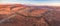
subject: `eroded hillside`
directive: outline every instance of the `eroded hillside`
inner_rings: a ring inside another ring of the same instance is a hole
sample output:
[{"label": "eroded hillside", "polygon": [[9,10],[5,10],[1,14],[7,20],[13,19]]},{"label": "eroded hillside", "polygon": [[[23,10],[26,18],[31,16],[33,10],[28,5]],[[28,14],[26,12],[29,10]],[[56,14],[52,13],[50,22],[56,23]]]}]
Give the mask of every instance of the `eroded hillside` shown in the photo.
[{"label": "eroded hillside", "polygon": [[60,16],[60,10],[59,12],[60,8],[59,10],[60,7],[50,6],[29,6],[17,4],[13,5],[0,5],[0,26],[60,26],[59,23],[60,25],[59,19],[60,21],[59,17],[60,18],[59,14]]}]

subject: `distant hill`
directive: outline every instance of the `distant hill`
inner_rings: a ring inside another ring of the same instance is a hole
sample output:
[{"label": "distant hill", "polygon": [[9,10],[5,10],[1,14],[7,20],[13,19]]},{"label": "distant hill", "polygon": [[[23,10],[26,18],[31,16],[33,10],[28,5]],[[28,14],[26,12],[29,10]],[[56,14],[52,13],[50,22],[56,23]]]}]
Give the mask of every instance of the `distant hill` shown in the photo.
[{"label": "distant hill", "polygon": [[41,9],[51,9],[60,8],[59,6],[30,6],[22,4],[8,4],[6,5],[0,5],[0,14],[10,14],[12,10],[17,11],[17,10],[22,8],[26,9],[26,8],[30,9],[30,8],[34,9],[38,9],[36,8]]}]

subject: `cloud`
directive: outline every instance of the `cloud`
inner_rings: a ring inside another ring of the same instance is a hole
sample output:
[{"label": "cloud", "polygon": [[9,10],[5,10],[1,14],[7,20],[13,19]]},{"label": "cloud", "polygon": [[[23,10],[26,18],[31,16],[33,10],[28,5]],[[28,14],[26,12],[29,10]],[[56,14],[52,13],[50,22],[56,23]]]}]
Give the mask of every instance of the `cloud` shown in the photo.
[{"label": "cloud", "polygon": [[14,4],[28,4],[39,5],[37,6],[41,5],[45,5],[56,6],[60,6],[60,0],[58,3],[58,0],[53,0],[55,1],[50,0],[52,1],[46,0],[47,1],[41,0],[38,1],[34,0],[30,0],[32,1],[26,0],[28,1],[20,0],[1,0],[0,3],[1,4],[11,4],[9,3]]}]

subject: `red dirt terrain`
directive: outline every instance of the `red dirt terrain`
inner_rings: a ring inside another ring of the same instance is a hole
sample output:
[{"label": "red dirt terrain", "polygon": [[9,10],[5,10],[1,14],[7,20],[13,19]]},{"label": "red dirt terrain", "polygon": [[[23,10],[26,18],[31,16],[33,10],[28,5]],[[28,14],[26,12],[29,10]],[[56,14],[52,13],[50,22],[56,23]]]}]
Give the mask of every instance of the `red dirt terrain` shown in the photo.
[{"label": "red dirt terrain", "polygon": [[0,26],[60,26],[60,20],[59,22],[60,19],[60,15],[59,17],[60,13],[60,7],[56,6],[58,7],[54,6],[30,6],[18,4],[13,4],[15,5],[0,5]]}]

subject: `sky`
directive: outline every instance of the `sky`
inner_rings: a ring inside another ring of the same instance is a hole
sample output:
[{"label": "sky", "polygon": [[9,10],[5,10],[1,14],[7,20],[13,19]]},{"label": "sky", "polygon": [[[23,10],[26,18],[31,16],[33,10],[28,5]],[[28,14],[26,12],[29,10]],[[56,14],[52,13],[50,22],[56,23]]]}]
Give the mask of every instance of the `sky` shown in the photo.
[{"label": "sky", "polygon": [[51,5],[56,6],[60,6],[60,0],[0,0],[0,4],[28,4],[39,5]]}]

